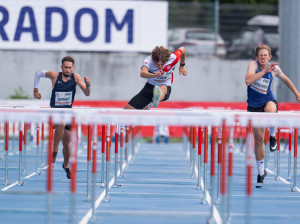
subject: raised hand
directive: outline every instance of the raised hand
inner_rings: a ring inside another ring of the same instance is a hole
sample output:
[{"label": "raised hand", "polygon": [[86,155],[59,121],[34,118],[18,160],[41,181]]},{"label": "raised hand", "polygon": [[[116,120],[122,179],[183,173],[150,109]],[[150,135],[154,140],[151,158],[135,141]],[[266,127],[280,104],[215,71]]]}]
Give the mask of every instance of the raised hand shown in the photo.
[{"label": "raised hand", "polygon": [[160,70],[154,73],[155,75],[155,77],[161,77],[165,72],[162,70]]},{"label": "raised hand", "polygon": [[90,79],[88,77],[84,77],[84,81],[87,86],[90,86]]}]

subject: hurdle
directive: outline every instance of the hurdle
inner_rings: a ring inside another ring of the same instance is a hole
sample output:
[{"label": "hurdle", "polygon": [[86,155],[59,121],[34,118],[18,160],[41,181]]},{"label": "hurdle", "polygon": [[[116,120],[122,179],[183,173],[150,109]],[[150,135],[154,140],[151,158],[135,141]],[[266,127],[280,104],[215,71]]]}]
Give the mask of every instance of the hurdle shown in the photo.
[{"label": "hurdle", "polygon": [[201,203],[204,204],[208,203],[207,202],[207,187],[208,183],[207,178],[207,170],[208,154],[208,126],[205,126],[204,131],[204,175],[203,173],[204,181],[204,187],[203,198],[201,199]]},{"label": "hurdle", "polygon": [[199,190],[201,189],[201,178],[202,180],[201,171],[202,164],[201,155],[202,144],[203,138],[203,133],[202,128],[203,127],[199,126],[198,131],[198,164],[197,162],[198,168],[198,175],[196,189]]},{"label": "hurdle", "polygon": [[[86,201],[90,201],[91,200],[90,191],[90,180],[91,158],[91,146],[92,136],[94,136],[95,129],[93,132],[92,129],[92,125],[89,124],[88,127],[87,148],[87,186]],[[93,146],[93,154],[94,152],[94,145]],[[95,142],[96,145],[98,143],[96,142]],[[96,156],[95,154],[94,157]],[[94,142],[92,143],[94,144]],[[94,162],[93,163],[94,165]],[[93,173],[94,175],[94,172]]]},{"label": "hurdle", "polygon": [[5,185],[9,185],[10,183],[10,181],[8,179],[8,157],[9,141],[9,122],[5,122],[5,180],[3,184]]},{"label": "hurdle", "polygon": [[39,169],[39,158],[40,142],[40,125],[38,122],[36,125],[36,140],[37,138],[36,147],[36,175],[40,175],[41,173],[41,171]]},{"label": "hurdle", "polygon": [[[38,122],[44,123],[49,119],[50,113],[53,117],[54,123],[59,123],[63,118],[68,122],[73,119],[80,120],[93,125],[105,124],[107,127],[106,134],[107,138],[103,138],[106,140],[106,177],[105,181],[106,187],[106,194],[105,198],[110,197],[109,192],[109,184],[111,181],[109,178],[110,163],[111,132],[112,124],[124,124],[124,120],[128,120],[128,126],[132,127],[130,132],[124,138],[128,137],[127,146],[127,158],[134,156],[137,151],[135,145],[134,137],[138,136],[133,131],[137,125],[166,124],[182,125],[183,126],[193,123],[193,127],[200,126],[205,127],[204,151],[204,169],[206,164],[210,158],[205,158],[208,153],[205,153],[208,149],[207,131],[208,127],[222,127],[221,131],[222,135],[222,151],[220,150],[222,158],[221,170],[220,175],[221,179],[220,190],[222,198],[222,206],[228,204],[225,199],[228,195],[229,191],[229,187],[225,188],[229,180],[227,175],[232,175],[232,170],[228,170],[226,166],[230,160],[231,144],[227,144],[227,139],[232,139],[230,134],[234,128],[237,114],[241,126],[248,126],[249,121],[253,121],[253,127],[267,127],[272,119],[276,119],[279,128],[287,125],[295,127],[294,146],[294,170],[297,164],[297,140],[295,136],[299,137],[296,126],[300,120],[299,114],[293,113],[271,115],[265,114],[259,114],[255,115],[238,112],[198,111],[151,111],[147,112],[143,111],[118,111],[106,110],[86,111],[76,110],[53,112],[49,110],[36,109],[33,113],[24,109],[13,111],[5,118],[6,122],[16,122],[12,116],[20,115],[21,118],[17,122],[29,122],[33,117]],[[77,158],[76,151],[77,143],[74,122],[72,122],[72,139],[74,145],[71,158],[72,176],[71,191],[71,218],[75,223],[76,203],[74,199],[76,195],[76,166]],[[50,173],[52,161],[51,160],[51,140],[49,140],[48,149],[48,175],[51,180],[52,177]],[[22,129],[23,125],[20,125],[19,140],[19,151],[22,151]],[[253,145],[247,142],[247,152],[253,153]],[[48,192],[48,197],[52,195],[51,181],[49,181]],[[213,167],[213,160],[211,157],[211,177],[214,176]],[[251,184],[246,188],[250,198],[252,186]],[[251,171],[252,167],[247,167],[248,177],[251,177]],[[228,217],[230,213],[225,214],[226,208],[221,219]],[[211,191],[213,203],[213,193],[214,189],[212,180],[211,181],[212,189]],[[247,140],[252,141],[251,134],[247,134]],[[294,186],[296,189],[296,178],[294,178]],[[212,131],[212,139],[214,138],[215,131]],[[52,134],[49,128],[49,139]],[[214,139],[212,144],[211,147],[214,147]],[[39,118],[35,114],[41,114]],[[205,198],[208,192],[206,188]],[[198,137],[198,148],[200,142]],[[21,157],[19,163],[23,162]],[[95,119],[90,119],[89,115]],[[169,118],[173,116],[177,119]],[[23,153],[19,153],[20,158]],[[207,172],[203,172],[205,177]],[[251,183],[251,178],[247,182]],[[51,205],[47,211],[51,210]],[[114,143],[118,145],[120,142]],[[51,126],[49,121],[49,127]],[[24,115],[19,114],[24,113]]]}]

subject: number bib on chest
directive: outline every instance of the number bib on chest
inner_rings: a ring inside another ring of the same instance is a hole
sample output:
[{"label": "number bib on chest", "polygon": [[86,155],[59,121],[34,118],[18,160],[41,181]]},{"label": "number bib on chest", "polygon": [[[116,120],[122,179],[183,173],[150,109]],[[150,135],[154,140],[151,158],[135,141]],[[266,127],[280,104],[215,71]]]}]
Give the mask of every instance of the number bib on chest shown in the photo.
[{"label": "number bib on chest", "polygon": [[262,94],[267,94],[267,91],[270,83],[270,79],[262,78],[261,78],[255,82],[254,83],[250,85],[250,88]]},{"label": "number bib on chest", "polygon": [[55,92],[55,106],[68,106],[72,104],[72,91],[68,92]]}]

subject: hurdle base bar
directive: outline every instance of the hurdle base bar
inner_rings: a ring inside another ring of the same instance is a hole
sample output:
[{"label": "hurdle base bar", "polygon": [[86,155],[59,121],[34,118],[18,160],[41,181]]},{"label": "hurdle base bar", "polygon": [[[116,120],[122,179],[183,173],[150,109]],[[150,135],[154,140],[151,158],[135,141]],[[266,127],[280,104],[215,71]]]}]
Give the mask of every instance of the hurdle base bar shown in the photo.
[{"label": "hurdle base bar", "polygon": [[289,151],[288,156],[288,174],[287,181],[291,181],[292,179],[291,174],[290,176],[291,172],[291,151]]},{"label": "hurdle base bar", "polygon": [[119,168],[120,172],[118,177],[124,178],[122,177],[124,177],[123,168],[124,161],[123,160],[123,149],[124,151],[123,147],[120,147],[120,170]]},{"label": "hurdle base bar", "polygon": [[198,181],[196,187],[197,190],[200,190],[201,188],[201,155],[198,155]]},{"label": "hurdle base bar", "polygon": [[87,196],[85,200],[85,202],[90,202],[91,200],[91,196]]},{"label": "hurdle base bar", "polygon": [[105,179],[104,181],[105,177],[105,174],[104,176],[105,170],[105,153],[102,153],[102,165],[101,176],[101,180],[100,187],[103,188],[104,188],[106,184],[105,183]]},{"label": "hurdle base bar", "polygon": [[5,185],[9,185],[10,183],[10,181],[8,179],[8,151],[5,151],[5,180],[3,184]]},{"label": "hurdle base bar", "polygon": [[221,179],[220,175],[221,169],[221,165],[222,164],[218,163],[218,169],[217,184],[217,198],[215,202],[215,204],[219,205],[220,203],[221,205],[222,201],[220,191],[220,177]]},{"label": "hurdle base bar", "polygon": [[189,161],[189,170],[192,170],[193,168],[193,155],[192,151],[193,145],[191,141],[193,140],[190,140],[189,147],[189,158],[190,156]]},{"label": "hurdle base bar", "polygon": [[207,220],[207,223],[210,224],[215,224],[216,222],[216,220],[214,218],[214,204],[215,188],[215,176],[211,176],[211,188],[212,186],[211,191],[211,205],[210,216]]},{"label": "hurdle base bar", "polygon": [[8,180],[6,180],[2,183],[6,186],[10,184],[10,181]]},{"label": "hurdle base bar", "polygon": [[91,201],[92,215],[90,219],[91,224],[92,223],[95,223],[97,219],[95,215],[95,211],[96,195],[96,175],[94,172],[92,175],[92,194]]},{"label": "hurdle base bar", "polygon": [[116,182],[119,180],[117,180],[118,174],[118,155],[119,154],[115,153],[115,163],[114,178],[115,176],[114,181],[113,188],[118,188],[120,186],[122,186]]},{"label": "hurdle base bar", "polygon": [[23,156],[22,154],[23,158],[21,159],[23,159],[23,163],[22,164],[23,168],[22,175],[25,176],[27,172],[26,167],[26,156],[27,158],[26,153],[27,149],[25,148],[27,148],[27,144],[24,144],[24,150],[22,152]]},{"label": "hurdle base bar", "polygon": [[20,179],[17,183],[18,186],[22,186],[24,183],[25,182],[21,180]]},{"label": "hurdle base bar", "polygon": [[202,199],[201,198],[201,203],[203,204],[207,204],[207,192],[208,194],[207,189],[207,165],[205,162],[204,167],[204,190],[203,195],[204,195]]},{"label": "hurdle base bar", "polygon": [[104,202],[106,202],[106,203],[110,202],[111,198],[111,196],[109,194],[109,185],[110,169],[110,161],[106,161],[106,186],[105,195]]},{"label": "hurdle base bar", "polygon": [[90,169],[91,165],[90,166],[91,162],[89,160],[87,163],[87,187],[86,191],[87,189],[86,197],[85,201],[88,202],[91,200],[90,191],[90,173],[91,173]]}]

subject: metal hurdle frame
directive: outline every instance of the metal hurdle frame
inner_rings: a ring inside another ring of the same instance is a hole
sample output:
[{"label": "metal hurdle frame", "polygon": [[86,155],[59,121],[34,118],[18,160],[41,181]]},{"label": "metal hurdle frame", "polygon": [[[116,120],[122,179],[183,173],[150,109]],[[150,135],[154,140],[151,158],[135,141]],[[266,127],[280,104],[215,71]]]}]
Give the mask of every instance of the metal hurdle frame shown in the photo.
[{"label": "metal hurdle frame", "polygon": [[[202,126],[208,124],[212,126],[222,126],[222,161],[221,178],[222,212],[222,218],[225,222],[225,207],[227,194],[225,186],[226,182],[226,171],[225,166],[227,159],[227,148],[226,144],[227,140],[226,132],[226,128],[233,126],[237,115],[242,126],[247,126],[250,120],[253,127],[261,127],[268,126],[275,117],[277,127],[289,125],[295,127],[294,148],[294,169],[297,169],[297,147],[298,127],[300,123],[300,113],[277,114],[264,113],[266,114],[253,114],[239,112],[211,111],[210,112],[197,110],[191,111],[159,111],[159,116],[156,116],[158,112],[154,111],[133,111],[118,110],[116,114],[111,114],[111,110],[93,110],[88,113],[82,110],[70,110],[66,111],[62,110],[38,109],[33,111],[25,108],[16,108],[10,113],[6,114],[5,122],[17,122],[21,123],[30,120],[36,120],[39,122],[46,122],[52,114],[54,123],[58,123],[62,116],[63,111],[67,124],[73,118],[77,120],[81,120],[95,124],[107,124],[106,155],[106,193],[105,200],[110,197],[109,190],[110,146],[110,124],[119,124],[124,123],[124,120],[128,119],[128,125],[146,125],[161,124],[185,125],[190,124]],[[76,206],[74,198],[76,197],[76,164],[77,160],[76,149],[77,141],[75,136],[72,131],[72,142],[74,150],[71,157],[72,177],[72,182],[71,210],[70,215],[72,222],[76,222]],[[22,125],[20,125],[19,140],[19,174],[18,185],[21,185],[22,151],[23,134]],[[47,219],[50,223],[51,217],[51,199],[52,192],[51,181],[49,181],[47,189],[48,191],[47,215],[50,210],[50,214]],[[48,162],[51,166],[51,144],[49,144],[48,157]],[[49,179],[51,179],[51,169],[49,165],[48,170]],[[294,178],[293,191],[296,189],[296,178]],[[247,193],[251,196],[251,189],[247,186]],[[135,146],[131,145],[132,153],[135,154]],[[171,116],[182,118],[180,119],[170,119]],[[76,124],[74,120],[71,127],[75,127]],[[251,178],[251,173],[247,167],[248,174]],[[48,132],[51,134],[51,124]],[[41,113],[43,115],[36,116],[37,113]],[[248,145],[247,150],[252,147]],[[94,120],[89,119],[90,115]],[[127,153],[127,160],[130,158]],[[20,116],[16,120],[16,115]],[[130,143],[134,145],[134,140]],[[278,169],[278,176],[280,174]]]}]

